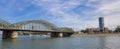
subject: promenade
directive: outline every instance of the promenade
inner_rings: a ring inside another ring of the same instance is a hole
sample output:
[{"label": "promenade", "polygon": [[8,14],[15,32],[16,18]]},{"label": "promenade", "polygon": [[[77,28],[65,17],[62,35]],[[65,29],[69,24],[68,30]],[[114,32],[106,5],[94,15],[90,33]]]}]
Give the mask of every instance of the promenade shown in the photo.
[{"label": "promenade", "polygon": [[120,33],[100,33],[102,34],[98,33],[100,34],[74,34],[71,36],[120,36]]}]

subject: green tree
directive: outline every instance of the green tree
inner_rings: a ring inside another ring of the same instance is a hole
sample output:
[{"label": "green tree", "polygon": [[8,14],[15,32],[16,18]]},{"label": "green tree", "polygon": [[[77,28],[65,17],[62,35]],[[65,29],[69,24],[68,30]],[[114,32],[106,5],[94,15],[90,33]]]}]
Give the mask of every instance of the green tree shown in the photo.
[{"label": "green tree", "polygon": [[120,27],[117,27],[114,32],[120,32]]},{"label": "green tree", "polygon": [[81,32],[86,33],[88,33],[88,30],[81,30]]}]

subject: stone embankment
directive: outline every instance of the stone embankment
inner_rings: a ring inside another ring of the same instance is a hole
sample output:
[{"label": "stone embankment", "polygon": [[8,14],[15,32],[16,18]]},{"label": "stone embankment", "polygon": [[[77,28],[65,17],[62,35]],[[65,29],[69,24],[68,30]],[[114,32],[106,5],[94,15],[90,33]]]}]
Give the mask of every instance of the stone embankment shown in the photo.
[{"label": "stone embankment", "polygon": [[71,36],[120,36],[120,33],[104,33],[106,34],[103,33],[101,34],[74,34]]}]

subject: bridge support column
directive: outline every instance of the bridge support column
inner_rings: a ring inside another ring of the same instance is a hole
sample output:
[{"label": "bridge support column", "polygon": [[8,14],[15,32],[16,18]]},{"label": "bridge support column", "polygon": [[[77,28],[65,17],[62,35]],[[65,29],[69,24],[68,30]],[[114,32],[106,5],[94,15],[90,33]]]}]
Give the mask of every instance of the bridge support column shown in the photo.
[{"label": "bridge support column", "polygon": [[63,33],[59,33],[58,36],[59,37],[63,37]]},{"label": "bridge support column", "polygon": [[18,37],[18,33],[16,31],[4,30],[2,35],[2,39],[14,39]]},{"label": "bridge support column", "polygon": [[53,32],[55,33],[51,33],[51,37],[69,37],[73,34],[69,33],[61,33]]},{"label": "bridge support column", "polygon": [[64,37],[69,37],[74,33],[64,33],[64,35],[63,33]]},{"label": "bridge support column", "polygon": [[52,32],[50,36],[53,37],[58,37],[58,33],[54,32]]},{"label": "bridge support column", "polygon": [[53,32],[51,33],[51,37],[63,37],[63,33]]}]

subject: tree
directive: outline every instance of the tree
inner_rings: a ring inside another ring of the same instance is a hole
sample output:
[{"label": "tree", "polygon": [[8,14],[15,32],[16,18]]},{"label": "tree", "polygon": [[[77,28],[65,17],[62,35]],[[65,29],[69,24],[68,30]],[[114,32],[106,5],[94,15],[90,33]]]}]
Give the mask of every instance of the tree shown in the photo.
[{"label": "tree", "polygon": [[88,30],[81,30],[81,32],[86,33],[88,33]]},{"label": "tree", "polygon": [[119,26],[113,31],[116,32],[120,32],[120,27]]}]

